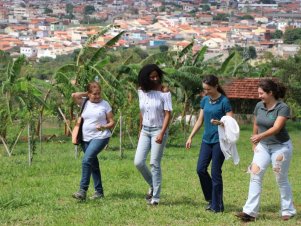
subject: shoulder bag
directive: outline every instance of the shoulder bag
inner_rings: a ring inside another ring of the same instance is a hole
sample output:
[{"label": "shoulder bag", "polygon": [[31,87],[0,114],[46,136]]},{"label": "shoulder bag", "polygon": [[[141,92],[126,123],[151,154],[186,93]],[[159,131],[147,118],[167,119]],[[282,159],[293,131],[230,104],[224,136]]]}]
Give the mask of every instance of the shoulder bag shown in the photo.
[{"label": "shoulder bag", "polygon": [[82,113],[85,105],[88,100],[88,98],[87,97],[84,101],[80,111],[80,114],[76,121],[76,123],[72,131],[72,142],[74,145],[78,145],[82,142],[83,136],[82,132],[82,128],[84,120],[81,116]]}]

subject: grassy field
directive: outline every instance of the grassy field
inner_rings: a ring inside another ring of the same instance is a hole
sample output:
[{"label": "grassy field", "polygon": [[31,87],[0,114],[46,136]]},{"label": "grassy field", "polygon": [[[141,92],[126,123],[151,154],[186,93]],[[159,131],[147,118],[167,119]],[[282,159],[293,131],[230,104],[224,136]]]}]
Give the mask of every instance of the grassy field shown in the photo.
[{"label": "grassy field", "polygon": [[[241,129],[241,138],[238,144],[238,148],[241,160],[239,166],[234,166],[231,160],[225,162],[223,167],[225,212],[221,214],[208,213],[203,209],[206,205],[199,184],[196,172],[196,163],[198,155],[201,132],[195,138],[193,147],[189,152],[184,149],[184,137],[182,147],[170,146],[166,148],[163,160],[163,180],[161,201],[158,207],[147,206],[144,197],[148,187],[133,165],[134,149],[124,149],[124,158],[120,159],[118,151],[107,150],[100,153],[100,161],[105,192],[105,198],[101,200],[81,202],[74,200],[71,196],[78,188],[81,171],[81,155],[78,159],[74,157],[74,148],[70,141],[66,142],[53,141],[43,144],[43,149],[34,156],[33,165],[29,167],[27,162],[26,143],[19,144],[14,156],[8,158],[4,149],[0,144],[0,225],[245,225],[234,217],[235,211],[240,211],[247,197],[249,178],[246,170],[252,158],[249,140],[251,129],[246,127]],[[279,193],[272,170],[270,167],[265,176],[264,181],[260,215],[254,225],[301,225],[301,218],[299,214],[289,222],[281,222],[279,215]],[[294,153],[289,175],[293,191],[295,204],[297,211],[301,212],[301,170],[300,166],[301,154],[301,130],[299,125],[290,125],[289,129],[294,145]],[[117,147],[118,139],[114,138],[111,144]],[[93,184],[90,185],[89,195],[93,193]]]}]

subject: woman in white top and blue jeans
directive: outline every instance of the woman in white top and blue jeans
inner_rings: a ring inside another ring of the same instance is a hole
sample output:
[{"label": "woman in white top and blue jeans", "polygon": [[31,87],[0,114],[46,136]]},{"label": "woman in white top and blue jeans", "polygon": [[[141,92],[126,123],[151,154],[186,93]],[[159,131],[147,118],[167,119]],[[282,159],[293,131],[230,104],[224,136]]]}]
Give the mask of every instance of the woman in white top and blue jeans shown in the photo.
[{"label": "woman in white top and blue jeans", "polygon": [[[171,94],[167,89],[162,86],[163,71],[155,64],[150,64],[144,66],[140,71],[138,77],[139,88],[138,92],[140,112],[140,134],[134,162],[135,165],[150,187],[146,199],[150,205],[156,205],[160,202],[161,180],[161,161],[168,134],[167,131],[171,115],[172,107]],[[147,154],[151,151],[150,162],[151,169],[150,171],[146,164]]]},{"label": "woman in white top and blue jeans", "polygon": [[96,82],[90,82],[87,87],[87,92],[77,92],[72,94],[72,97],[78,105],[82,106],[85,98],[88,98],[81,115],[84,120],[82,129],[83,137],[81,144],[84,154],[82,161],[82,174],[79,191],[73,194],[74,199],[85,200],[90,181],[90,177],[92,176],[94,183],[95,194],[89,199],[96,199],[103,198],[104,194],[102,185],[101,174],[99,166],[99,162],[97,156],[108,143],[111,136],[111,132],[110,130],[114,125],[112,109],[108,102],[101,98],[101,86]]}]

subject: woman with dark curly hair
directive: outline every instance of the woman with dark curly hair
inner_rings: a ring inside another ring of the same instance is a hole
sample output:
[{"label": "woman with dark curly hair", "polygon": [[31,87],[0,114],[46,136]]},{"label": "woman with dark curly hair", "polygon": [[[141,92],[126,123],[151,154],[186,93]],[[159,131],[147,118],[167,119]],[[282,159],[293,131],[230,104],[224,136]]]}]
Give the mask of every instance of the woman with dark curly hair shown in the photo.
[{"label": "woman with dark curly hair", "polygon": [[[162,80],[164,72],[155,64],[148,64],[141,69],[138,76],[139,87],[138,92],[140,112],[140,133],[134,163],[137,168],[149,186],[149,190],[146,196],[147,201],[151,205],[158,205],[160,200],[161,182],[161,161],[168,134],[168,127],[171,116],[172,107],[171,94],[167,88],[162,85]],[[146,162],[147,155],[150,151],[150,162],[151,170],[147,167]]]}]

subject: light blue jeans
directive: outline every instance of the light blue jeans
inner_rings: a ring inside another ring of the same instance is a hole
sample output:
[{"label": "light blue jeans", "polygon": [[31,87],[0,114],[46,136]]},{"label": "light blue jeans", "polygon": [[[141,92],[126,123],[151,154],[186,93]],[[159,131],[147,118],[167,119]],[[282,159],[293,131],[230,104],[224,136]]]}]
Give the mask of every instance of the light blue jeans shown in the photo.
[{"label": "light blue jeans", "polygon": [[[155,142],[157,136],[161,132],[161,128],[155,127],[151,127],[143,126],[140,135],[136,152],[134,162],[135,165],[151,188],[153,188],[153,196],[152,200],[158,203],[160,199],[161,183],[162,178],[161,169],[161,160],[163,156],[163,152],[167,139],[168,135],[166,131],[161,144]],[[148,168],[146,164],[147,154],[151,151],[150,160],[151,172]]]},{"label": "light blue jeans", "polygon": [[[243,212],[253,217],[257,217],[259,211],[260,201],[260,196],[262,188],[262,182],[264,174],[266,171],[269,164],[272,163],[273,168],[276,178],[280,192],[281,200],[281,208],[280,213],[282,217],[286,215],[291,216],[296,214],[296,209],[294,208],[291,187],[288,180],[288,172],[291,159],[292,155],[292,144],[290,140],[286,142],[281,144],[266,145],[261,143],[257,145],[254,151],[254,155],[252,164],[249,169],[251,175],[248,198],[243,208]],[[255,166],[254,170],[250,171],[252,166]]]}]

